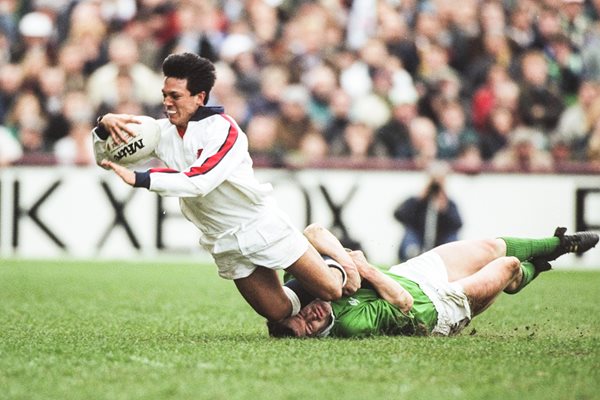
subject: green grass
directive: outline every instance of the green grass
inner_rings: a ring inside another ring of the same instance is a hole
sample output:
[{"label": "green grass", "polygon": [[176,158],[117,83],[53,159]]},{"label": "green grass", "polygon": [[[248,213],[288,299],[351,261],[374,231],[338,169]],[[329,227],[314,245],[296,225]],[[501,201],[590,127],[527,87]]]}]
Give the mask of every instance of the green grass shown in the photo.
[{"label": "green grass", "polygon": [[22,261],[0,260],[0,399],[310,399],[600,399],[600,271],[551,271],[516,296],[502,295],[493,307],[475,320],[460,336],[449,338],[419,338],[387,337],[358,340],[276,340],[266,336],[264,323],[239,296],[233,284],[217,277],[215,266],[185,264]]}]

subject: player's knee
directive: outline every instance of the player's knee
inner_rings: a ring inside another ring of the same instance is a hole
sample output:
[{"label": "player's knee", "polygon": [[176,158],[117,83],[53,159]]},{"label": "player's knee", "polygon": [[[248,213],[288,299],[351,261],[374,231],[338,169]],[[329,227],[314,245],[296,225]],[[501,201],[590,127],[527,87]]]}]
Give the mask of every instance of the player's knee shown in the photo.
[{"label": "player's knee", "polygon": [[488,253],[491,258],[495,258],[500,256],[503,255],[502,249],[500,244],[497,239],[484,239],[482,240],[481,241],[481,247]]},{"label": "player's knee", "polygon": [[313,223],[305,227],[305,228],[303,232],[306,237],[310,237],[314,235],[318,232],[325,228],[323,228],[323,226],[317,223]]},{"label": "player's knee", "polygon": [[519,259],[516,257],[512,256],[508,256],[506,266],[509,271],[513,276],[519,273],[521,263]]}]

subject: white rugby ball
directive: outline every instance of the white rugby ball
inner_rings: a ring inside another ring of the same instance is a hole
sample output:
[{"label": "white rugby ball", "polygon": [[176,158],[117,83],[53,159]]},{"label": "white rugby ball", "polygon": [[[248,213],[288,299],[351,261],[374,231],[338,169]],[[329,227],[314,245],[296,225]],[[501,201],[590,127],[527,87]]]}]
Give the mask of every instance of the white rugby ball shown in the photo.
[{"label": "white rugby ball", "polygon": [[106,152],[110,160],[122,165],[128,165],[137,163],[149,157],[156,148],[160,139],[160,127],[155,119],[147,116],[136,116],[136,119],[140,121],[140,124],[130,123],[126,125],[137,135],[130,138],[127,143],[116,144],[110,135],[106,141]]}]

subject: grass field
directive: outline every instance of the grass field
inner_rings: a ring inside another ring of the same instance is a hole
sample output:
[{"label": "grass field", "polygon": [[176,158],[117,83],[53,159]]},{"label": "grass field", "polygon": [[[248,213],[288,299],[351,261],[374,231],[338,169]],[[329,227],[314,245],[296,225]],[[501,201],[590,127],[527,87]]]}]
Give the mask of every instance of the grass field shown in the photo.
[{"label": "grass field", "polygon": [[217,277],[215,266],[160,263],[55,262],[0,260],[0,399],[311,399],[600,399],[600,271],[553,271],[544,275],[518,296],[502,295],[493,307],[475,320],[460,336],[449,338],[372,338],[360,340],[323,339],[319,340],[271,339],[266,335],[264,323],[238,295],[233,284]]}]

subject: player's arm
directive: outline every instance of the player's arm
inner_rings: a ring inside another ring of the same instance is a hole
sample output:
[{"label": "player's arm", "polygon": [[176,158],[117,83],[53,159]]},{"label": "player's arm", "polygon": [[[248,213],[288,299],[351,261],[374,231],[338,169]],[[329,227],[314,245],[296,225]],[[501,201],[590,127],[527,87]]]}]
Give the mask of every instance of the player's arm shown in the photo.
[{"label": "player's arm", "polygon": [[[96,127],[92,131],[93,143],[93,147],[96,161],[98,165],[106,169],[113,169],[122,178],[122,174],[113,168],[107,160],[108,156],[106,149],[106,141],[111,135],[113,140],[116,144],[126,142],[136,134],[126,125],[129,123],[140,123],[134,115],[124,114],[113,114],[109,113],[98,118]],[[126,183],[133,184],[128,182]]]},{"label": "player's arm", "polygon": [[105,141],[110,135],[116,144],[127,143],[130,137],[133,137],[137,135],[126,125],[130,123],[140,123],[140,122],[135,115],[125,114],[118,114],[108,113],[98,118],[96,127],[94,130],[95,135],[100,139]]},{"label": "player's arm", "polygon": [[348,254],[353,260],[362,279],[369,281],[381,298],[398,307],[402,312],[407,313],[413,306],[413,296],[405,290],[400,284],[390,277],[382,272],[367,261],[362,251],[353,251]]},{"label": "player's arm", "polygon": [[343,267],[347,274],[347,282],[343,289],[343,295],[350,295],[357,291],[360,287],[361,279],[353,260],[336,237],[332,233],[322,226],[318,224],[312,224],[304,229],[304,234],[310,242],[320,254],[329,256],[339,263]]}]

